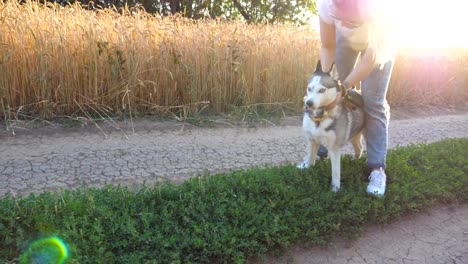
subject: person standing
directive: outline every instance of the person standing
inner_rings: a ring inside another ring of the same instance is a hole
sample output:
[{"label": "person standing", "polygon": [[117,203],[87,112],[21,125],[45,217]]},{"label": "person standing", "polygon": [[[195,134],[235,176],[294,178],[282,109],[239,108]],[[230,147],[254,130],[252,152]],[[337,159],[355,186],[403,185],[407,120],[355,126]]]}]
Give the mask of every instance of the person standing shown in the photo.
[{"label": "person standing", "polygon": [[[391,33],[386,31],[387,22],[384,5],[389,0],[318,0],[317,4],[319,16],[321,45],[320,50],[320,57],[322,68],[326,71],[335,64],[339,79],[344,87],[348,89],[361,83],[361,89],[365,107],[366,119],[366,143],[368,156],[367,164],[371,171],[367,191],[370,195],[383,196],[385,192],[387,177],[385,173],[388,142],[389,106],[386,97],[394,61],[394,50],[391,44]],[[326,156],[326,149],[321,145],[318,156]]]}]

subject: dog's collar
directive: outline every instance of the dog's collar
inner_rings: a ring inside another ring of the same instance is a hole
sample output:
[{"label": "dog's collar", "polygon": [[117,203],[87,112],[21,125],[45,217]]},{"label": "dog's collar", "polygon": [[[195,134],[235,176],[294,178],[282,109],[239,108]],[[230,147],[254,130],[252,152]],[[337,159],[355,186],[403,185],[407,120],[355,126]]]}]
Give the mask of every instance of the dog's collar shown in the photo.
[{"label": "dog's collar", "polygon": [[324,105],[325,110],[329,112],[330,110],[334,109],[341,100],[343,97],[343,93],[338,93],[335,99],[329,104],[325,106]]},{"label": "dog's collar", "polygon": [[318,107],[320,108],[324,108],[325,112],[325,115],[319,118],[312,115],[312,111],[310,111],[306,106],[304,112],[309,115],[309,118],[316,123],[317,126],[319,126],[322,121],[330,117],[331,116],[331,112],[338,104],[341,100],[343,96],[342,93],[339,93],[334,100],[330,103],[324,106]]},{"label": "dog's collar", "polygon": [[319,126],[322,121],[330,117],[331,115],[331,113],[327,112],[328,113],[320,118],[314,117],[309,115],[309,119],[310,117],[313,122],[318,126]]}]

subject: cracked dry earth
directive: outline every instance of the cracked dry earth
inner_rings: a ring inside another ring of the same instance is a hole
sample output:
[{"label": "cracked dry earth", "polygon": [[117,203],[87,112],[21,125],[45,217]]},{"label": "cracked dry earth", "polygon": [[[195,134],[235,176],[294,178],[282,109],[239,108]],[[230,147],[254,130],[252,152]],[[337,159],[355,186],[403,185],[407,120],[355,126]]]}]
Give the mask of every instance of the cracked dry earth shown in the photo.
[{"label": "cracked dry earth", "polygon": [[267,261],[272,264],[291,263],[336,264],[360,264],[364,263],[387,264],[468,264],[468,205],[464,205],[439,207],[418,215],[408,216],[397,222],[384,226],[371,226],[366,229],[361,238],[353,242],[348,242],[338,239],[326,247],[304,248],[296,247],[285,256]]},{"label": "cracked dry earth", "polygon": [[[47,127],[36,129],[22,129],[16,125],[15,135],[10,131],[0,131],[0,198],[9,192],[17,196],[49,190],[76,188],[83,184],[89,186],[102,186],[107,183],[137,186],[145,182],[149,184],[161,180],[180,182],[195,175],[241,169],[256,166],[268,166],[300,161],[305,154],[305,145],[302,134],[300,117],[288,118],[278,126],[260,126],[256,128],[231,127],[222,125],[211,128],[202,128],[174,122],[152,122],[148,120],[140,120],[131,124],[113,122],[109,124],[100,124],[99,128],[88,126],[71,128]],[[441,207],[420,215],[411,216],[391,225],[369,227],[361,238],[351,244],[336,241],[327,248],[295,249],[284,257],[266,260],[272,263],[455,263],[468,263],[468,205],[459,205],[451,207]],[[447,138],[468,137],[468,110],[451,113],[395,118],[390,122],[389,137],[389,147],[418,143],[428,143]],[[351,147],[347,146],[343,152],[351,154]]]}]

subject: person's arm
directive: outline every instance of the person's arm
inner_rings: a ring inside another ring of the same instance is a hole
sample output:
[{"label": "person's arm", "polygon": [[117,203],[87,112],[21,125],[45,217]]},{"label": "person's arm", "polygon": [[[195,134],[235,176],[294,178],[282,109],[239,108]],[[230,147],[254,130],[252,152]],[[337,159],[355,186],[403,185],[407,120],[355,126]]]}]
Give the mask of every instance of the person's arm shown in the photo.
[{"label": "person's arm", "polygon": [[328,24],[321,18],[319,18],[320,28],[321,47],[320,48],[320,59],[323,71],[327,72],[330,71],[335,59],[336,41],[336,30],[334,24]]},{"label": "person's arm", "polygon": [[357,64],[356,66],[347,77],[343,82],[344,87],[348,89],[356,85],[361,81],[365,79],[372,71],[375,68],[376,64],[376,59],[375,52],[372,48],[368,48],[364,53],[361,59]]}]

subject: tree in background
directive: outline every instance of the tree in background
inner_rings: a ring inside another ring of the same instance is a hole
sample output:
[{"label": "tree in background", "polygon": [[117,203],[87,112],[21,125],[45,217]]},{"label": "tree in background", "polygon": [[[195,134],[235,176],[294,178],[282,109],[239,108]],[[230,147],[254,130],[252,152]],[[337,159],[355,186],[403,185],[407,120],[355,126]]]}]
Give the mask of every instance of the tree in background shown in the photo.
[{"label": "tree in background", "polygon": [[280,23],[284,22],[307,23],[308,14],[315,13],[316,0],[221,0],[168,0],[177,2],[181,1],[181,12],[187,17],[196,19],[201,17],[222,18],[231,20],[234,19],[242,19],[250,23]]},{"label": "tree in background", "polygon": [[148,13],[157,14],[164,16],[180,14],[188,18],[196,19],[205,18],[220,18],[230,20],[242,19],[250,23],[280,23],[289,22],[303,24],[308,22],[308,18],[311,14],[316,12],[316,0],[97,0],[93,1],[89,0],[47,0],[64,5],[74,3],[78,1],[90,9],[99,8],[114,8],[118,9],[127,6],[131,7],[142,6]]}]

